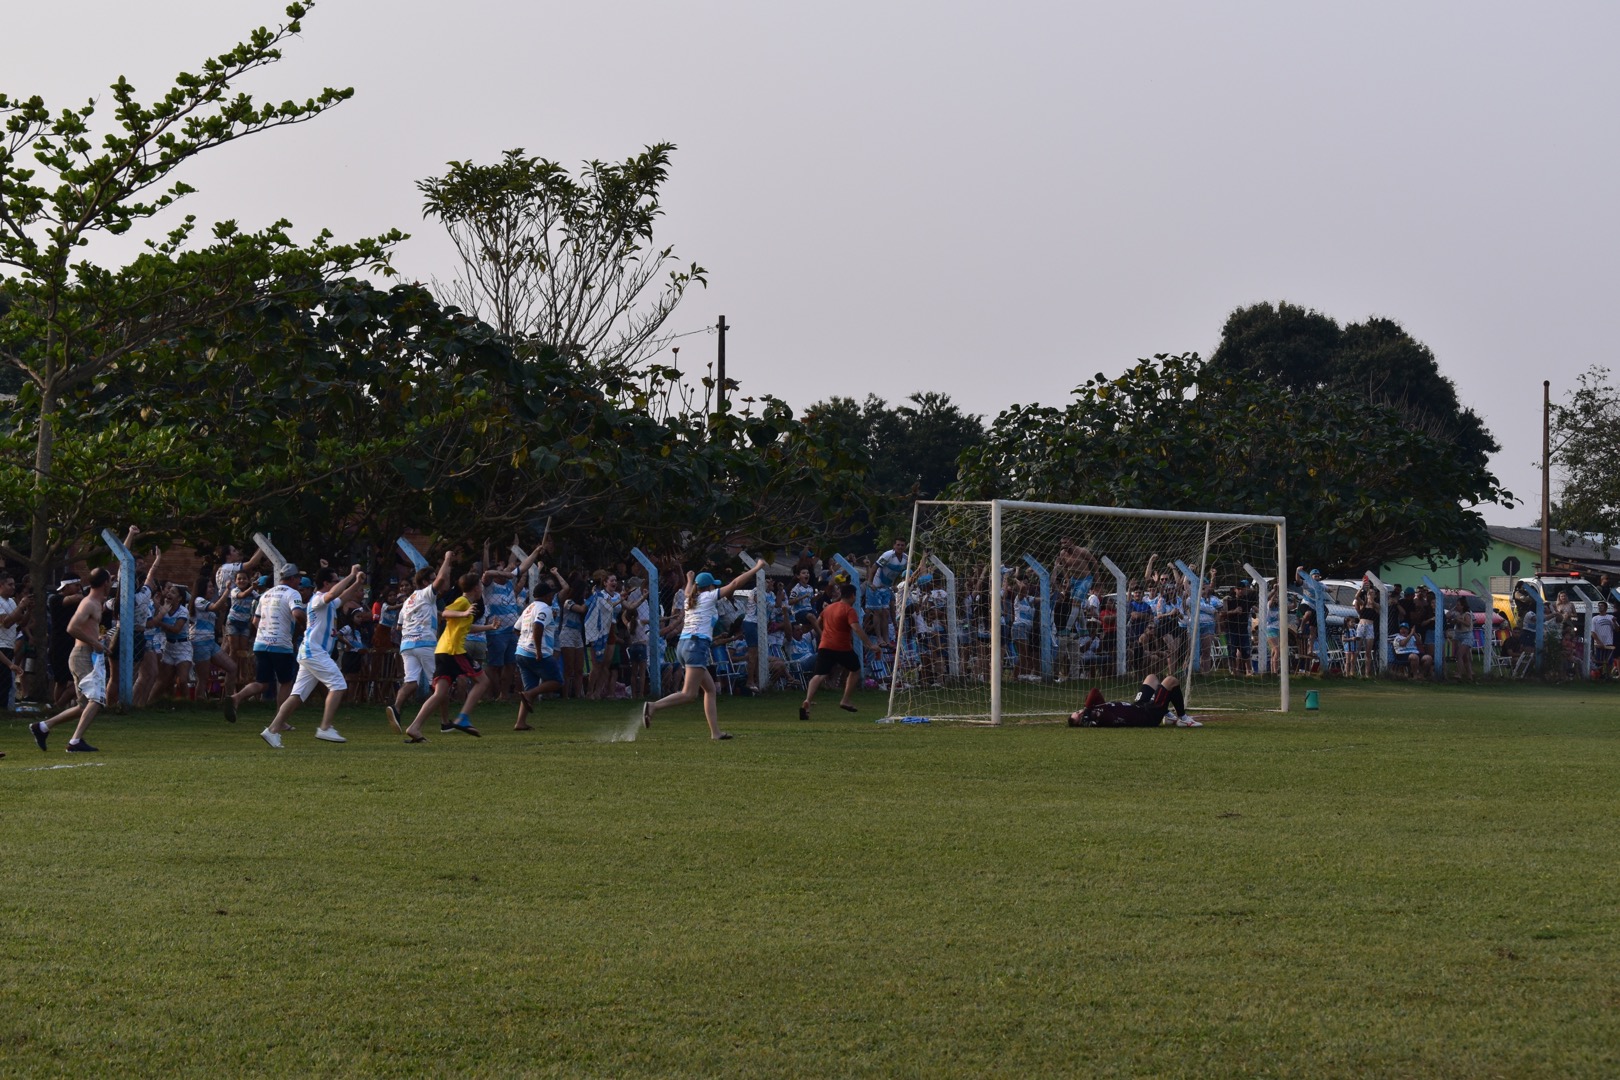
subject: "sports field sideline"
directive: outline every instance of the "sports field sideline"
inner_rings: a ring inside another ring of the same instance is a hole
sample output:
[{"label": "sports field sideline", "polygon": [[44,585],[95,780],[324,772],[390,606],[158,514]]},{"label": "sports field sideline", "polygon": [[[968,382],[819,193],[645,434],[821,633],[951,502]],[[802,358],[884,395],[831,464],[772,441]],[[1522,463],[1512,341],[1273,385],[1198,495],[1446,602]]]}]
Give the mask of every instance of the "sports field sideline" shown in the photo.
[{"label": "sports field sideline", "polygon": [[875,725],[876,696],[857,718],[828,707],[801,723],[789,698],[723,701],[731,743],[710,743],[696,708],[668,712],[633,742],[633,704],[546,706],[533,734],[512,733],[510,707],[482,707],[483,739],[431,735],[427,746],[404,747],[375,708],[343,710],[343,747],[315,742],[310,714],[277,753],[258,740],[262,708],[230,727],[210,710],[98,722],[95,760],[35,749],[20,718],[0,723],[1,870],[0,1073],[756,1075],[1037,1075],[1614,1076],[1620,1069],[1620,827],[1620,698],[1602,688],[1329,687],[1319,714],[1212,716],[1203,730]]}]

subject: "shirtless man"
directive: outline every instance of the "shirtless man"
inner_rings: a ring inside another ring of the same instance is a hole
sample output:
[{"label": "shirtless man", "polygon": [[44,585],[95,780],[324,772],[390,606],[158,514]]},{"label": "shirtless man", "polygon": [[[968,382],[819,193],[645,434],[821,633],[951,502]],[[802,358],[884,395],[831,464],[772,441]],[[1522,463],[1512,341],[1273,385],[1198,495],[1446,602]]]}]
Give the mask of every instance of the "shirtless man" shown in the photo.
[{"label": "shirtless man", "polygon": [[71,707],[51,718],[31,724],[29,729],[40,749],[46,751],[49,732],[58,724],[77,718],[75,730],[66,748],[68,752],[96,752],[97,748],[84,741],[84,735],[106,701],[108,648],[101,638],[100,624],[112,576],[104,569],[97,568],[87,578],[88,591],[78,604],[68,624],[67,630],[74,643],[69,659],[69,667],[75,682],[75,702]]}]

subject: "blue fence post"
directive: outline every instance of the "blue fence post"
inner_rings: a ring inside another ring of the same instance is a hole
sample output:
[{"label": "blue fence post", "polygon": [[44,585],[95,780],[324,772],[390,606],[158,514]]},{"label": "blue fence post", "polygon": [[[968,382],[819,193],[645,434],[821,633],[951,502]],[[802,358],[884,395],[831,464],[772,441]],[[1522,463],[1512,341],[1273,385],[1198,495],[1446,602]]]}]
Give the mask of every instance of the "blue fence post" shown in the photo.
[{"label": "blue fence post", "polygon": [[[856,615],[864,624],[865,608],[864,599],[865,591],[861,574],[849,560],[841,554],[834,554],[833,559],[838,566],[843,569],[856,589]],[[864,647],[859,636],[854,636],[852,642],[861,666],[862,676],[864,680],[866,670],[865,666]]]},{"label": "blue fence post", "polygon": [[648,637],[648,684],[653,700],[662,697],[663,637],[661,631],[661,596],[657,566],[636,546],[630,553],[647,572],[647,585],[649,618]]},{"label": "blue fence post", "polygon": [[1446,640],[1445,627],[1446,617],[1444,596],[1440,589],[1426,573],[1420,579],[1425,587],[1429,589],[1434,599],[1435,605],[1433,676],[1438,681],[1444,681],[1444,656]]},{"label": "blue fence post", "polygon": [[1188,668],[1183,679],[1190,693],[1193,673],[1198,670],[1201,646],[1199,628],[1201,589],[1202,583],[1201,578],[1192,571],[1184,561],[1177,559],[1174,564],[1189,584],[1188,607],[1187,615],[1189,622],[1189,657]]},{"label": "blue fence post", "polygon": [[113,533],[110,529],[102,529],[102,538],[119,562],[119,603],[117,640],[119,653],[119,696],[121,705],[127,708],[133,706],[135,617],[134,610],[134,596],[136,589],[136,558]]},{"label": "blue fence post", "polygon": [[1321,674],[1325,677],[1328,673],[1327,665],[1328,661],[1327,656],[1329,645],[1325,605],[1325,588],[1311,576],[1307,574],[1301,579],[1303,594],[1316,613],[1318,663],[1321,668]]},{"label": "blue fence post", "polygon": [[1040,655],[1042,680],[1052,681],[1055,664],[1055,629],[1052,605],[1050,575],[1046,568],[1030,554],[1024,554],[1023,559],[1035,572],[1039,581],[1041,606],[1041,622],[1039,632],[1041,636]]}]

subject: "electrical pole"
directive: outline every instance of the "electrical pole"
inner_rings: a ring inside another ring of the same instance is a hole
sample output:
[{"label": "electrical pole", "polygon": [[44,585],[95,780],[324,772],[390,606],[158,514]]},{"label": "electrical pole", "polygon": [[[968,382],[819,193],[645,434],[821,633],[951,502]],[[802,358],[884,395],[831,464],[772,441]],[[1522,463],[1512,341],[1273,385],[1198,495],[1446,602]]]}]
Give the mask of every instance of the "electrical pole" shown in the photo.
[{"label": "electrical pole", "polygon": [[1550,554],[1550,380],[1544,380],[1543,438],[1542,443],[1541,558],[1541,574],[1548,574],[1552,572]]},{"label": "electrical pole", "polygon": [[717,379],[718,405],[717,412],[723,414],[726,410],[726,333],[728,328],[725,316],[721,315],[717,324],[718,336]]}]

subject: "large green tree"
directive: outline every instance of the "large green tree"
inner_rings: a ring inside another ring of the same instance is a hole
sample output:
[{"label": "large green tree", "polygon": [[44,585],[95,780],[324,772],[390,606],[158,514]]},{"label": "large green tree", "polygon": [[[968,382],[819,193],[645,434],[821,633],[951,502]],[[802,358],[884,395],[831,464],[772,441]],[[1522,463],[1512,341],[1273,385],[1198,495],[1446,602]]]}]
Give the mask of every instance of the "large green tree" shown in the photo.
[{"label": "large green tree", "polygon": [[1592,534],[1601,536],[1606,544],[1620,543],[1620,470],[1614,466],[1620,459],[1620,389],[1615,386],[1610,369],[1595,365],[1582,374],[1564,401],[1552,407],[1552,463],[1557,473],[1557,489],[1549,518],[1551,526],[1567,534]]},{"label": "large green tree", "polygon": [[[160,99],[145,105],[122,77],[111,86],[112,124],[97,134],[98,103],[52,113],[41,98],[0,96],[0,294],[7,300],[0,322],[0,362],[19,374],[22,384],[0,460],[0,498],[27,519],[24,537],[12,537],[5,553],[26,563],[35,591],[43,596],[49,567],[103,510],[98,497],[109,490],[130,493],[152,461],[197,450],[165,432],[96,429],[74,422],[82,403],[115,368],[173,348],[197,327],[219,322],[270,298],[289,299],[321,282],[365,267],[381,269],[395,235],[348,245],[334,245],[326,233],[310,244],[294,243],[284,222],[250,234],[229,221],[215,226],[205,244],[194,243],[194,219],[187,217],[125,267],[105,267],[83,258],[84,250],[98,236],[120,236],[162,213],[193,189],[175,175],[193,157],[242,138],[311,120],[350,96],[350,90],[329,89],[305,101],[263,105],[232,89],[241,78],[280,59],[282,43],[297,33],[311,3],[288,5],[286,24],[254,31],[245,42],[180,76]],[[33,631],[44,640],[42,604]]]},{"label": "large green tree", "polygon": [[1115,380],[1098,375],[1078,388],[1068,407],[1017,406],[998,415],[983,446],[967,449],[953,496],[965,499],[1001,498],[1099,505],[1287,516],[1290,550],[1314,563],[1357,572],[1395,558],[1418,555],[1470,558],[1482,556],[1489,540],[1477,504],[1509,499],[1490,472],[1452,441],[1403,422],[1401,410],[1329,388],[1294,389],[1218,374],[1194,355],[1160,356],[1140,362]]},{"label": "large green tree", "polygon": [[1435,353],[1393,320],[1377,317],[1342,326],[1330,316],[1286,302],[1263,302],[1233,311],[1224,325],[1220,343],[1209,358],[1209,371],[1217,377],[1256,378],[1293,390],[1334,389],[1398,411],[1407,423],[1455,443],[1459,450],[1483,467],[1500,447],[1476,412],[1461,405],[1454,382],[1441,373]]},{"label": "large green tree", "polygon": [[634,373],[666,344],[665,324],[692,284],[706,285],[706,271],[695,263],[679,266],[670,245],[660,246],[654,235],[674,144],[660,143],[621,162],[587,161],[577,178],[559,163],[509,150],[493,164],[452,161],[443,175],[420,181],[425,215],[443,224],[459,255],[458,274],[442,287],[448,300],[478,314],[521,348],[526,341],[548,343],[587,368],[611,376]]}]

